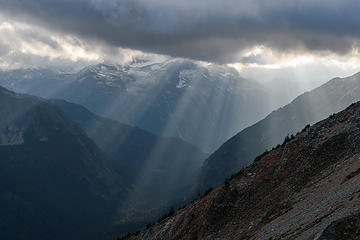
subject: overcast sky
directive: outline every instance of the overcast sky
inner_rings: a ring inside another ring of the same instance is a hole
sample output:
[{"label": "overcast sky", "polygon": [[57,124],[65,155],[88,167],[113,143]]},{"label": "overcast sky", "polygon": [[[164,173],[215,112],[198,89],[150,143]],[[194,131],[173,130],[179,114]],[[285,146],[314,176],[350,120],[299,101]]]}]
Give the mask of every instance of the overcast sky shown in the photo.
[{"label": "overcast sky", "polygon": [[331,74],[347,74],[358,70],[360,38],[360,1],[356,0],[222,0],[110,0],[0,0],[0,68],[13,67],[47,65],[65,66],[70,63],[84,64],[104,61],[127,62],[134,56],[145,53],[187,58],[214,63],[229,64],[240,70],[249,73],[249,69],[263,70],[301,67],[308,64],[332,67]]}]

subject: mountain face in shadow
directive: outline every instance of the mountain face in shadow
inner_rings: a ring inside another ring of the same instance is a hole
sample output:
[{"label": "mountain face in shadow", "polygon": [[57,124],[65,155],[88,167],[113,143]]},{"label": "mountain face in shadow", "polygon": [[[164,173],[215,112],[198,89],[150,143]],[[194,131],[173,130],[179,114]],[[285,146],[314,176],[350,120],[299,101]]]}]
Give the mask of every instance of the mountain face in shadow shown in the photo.
[{"label": "mountain face in shadow", "polygon": [[220,184],[233,173],[252,163],[255,157],[283,142],[285,137],[288,135],[294,134],[308,124],[312,124],[325,118],[332,114],[340,111],[344,109],[352,103],[360,100],[360,73],[347,78],[336,78],[319,87],[312,91],[299,96],[288,105],[273,112],[264,119],[245,129],[233,137],[224,144],[207,159],[202,167],[200,180],[203,191],[210,186],[216,186]]},{"label": "mountain face in shadow", "polygon": [[205,154],[195,147],[179,139],[161,137],[157,136],[138,128],[129,126],[118,122],[95,115],[82,106],[61,100],[50,100],[48,102],[62,110],[66,115],[70,119],[77,123],[96,144],[110,156],[109,167],[124,177],[129,185],[129,191],[127,197],[123,199],[122,214],[119,221],[134,222],[147,222],[152,221],[165,212],[171,207],[183,205],[195,196],[197,178],[199,169],[205,158]]},{"label": "mountain face in shadow", "polygon": [[105,230],[111,225],[115,207],[122,198],[126,195],[127,191],[124,181],[120,175],[108,167],[108,159],[102,151],[73,122],[67,119],[63,113],[47,103],[34,97],[17,94],[0,88],[0,206],[0,235],[2,239],[74,239],[90,237],[99,237],[106,238]]},{"label": "mountain face in shadow", "polygon": [[150,226],[146,229],[126,237],[124,239],[158,240],[187,239],[222,239],[226,240],[235,239],[356,239],[360,230],[359,223],[360,160],[360,102],[352,105],[345,110],[326,119],[310,127],[306,127],[293,137],[288,139],[281,145],[261,156],[249,166],[226,180],[224,184],[197,199],[190,205],[166,217],[157,224]]},{"label": "mountain face in shadow", "polygon": [[201,151],[182,140],[158,137],[146,131],[94,115],[83,107],[60,100],[47,101],[34,97],[14,93],[0,87],[0,113],[2,117],[0,121],[0,202],[2,206],[0,210],[0,237],[6,239],[114,239],[116,235],[136,229],[156,219],[170,208],[186,204],[195,194],[198,170],[205,156]]},{"label": "mountain face in shadow", "polygon": [[204,152],[212,152],[228,139],[242,129],[266,116],[274,107],[269,101],[270,95],[263,90],[257,82],[242,78],[236,70],[232,68],[218,65],[210,66],[204,66],[190,61],[175,59],[158,63],[148,62],[134,63],[124,66],[116,66],[101,64],[85,68],[79,72],[71,74],[57,73],[46,70],[19,70],[4,72],[0,72],[0,84],[14,91],[48,98],[64,99],[71,102],[83,105],[96,114],[147,130],[157,135],[174,137],[182,139],[200,148]]}]

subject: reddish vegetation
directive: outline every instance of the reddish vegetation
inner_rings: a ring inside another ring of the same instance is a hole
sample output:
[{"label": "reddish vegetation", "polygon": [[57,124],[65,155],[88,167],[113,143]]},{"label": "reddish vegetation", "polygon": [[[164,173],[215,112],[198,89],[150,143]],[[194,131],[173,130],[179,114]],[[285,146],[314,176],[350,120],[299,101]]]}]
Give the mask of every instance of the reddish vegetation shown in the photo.
[{"label": "reddish vegetation", "polygon": [[300,133],[294,138],[266,154],[262,158],[234,176],[205,197],[197,200],[192,204],[159,223],[137,234],[130,237],[130,239],[268,239],[313,239],[319,237],[325,228],[334,221],[355,213],[359,209],[360,175],[358,170],[360,166],[360,103],[356,103],[340,113],[316,124]]}]

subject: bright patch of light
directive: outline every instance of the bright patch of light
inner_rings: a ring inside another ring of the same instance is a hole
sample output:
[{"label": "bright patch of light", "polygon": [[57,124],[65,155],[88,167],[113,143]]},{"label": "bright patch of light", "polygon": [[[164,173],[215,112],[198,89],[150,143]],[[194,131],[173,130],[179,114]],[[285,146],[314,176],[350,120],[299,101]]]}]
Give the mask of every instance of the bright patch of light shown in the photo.
[{"label": "bright patch of light", "polygon": [[9,23],[7,22],[3,22],[1,23],[0,24],[0,31],[6,30],[8,31],[12,31],[12,32],[14,31],[14,27]]},{"label": "bright patch of light", "polygon": [[247,50],[240,54],[239,59],[253,58],[255,60],[252,62],[241,61],[236,63],[228,64],[230,66],[241,72],[246,69],[252,68],[271,69],[277,69],[294,68],[311,64],[315,64],[320,65],[339,68],[343,70],[348,70],[352,71],[356,69],[360,66],[360,53],[359,49],[355,49],[350,53],[346,55],[342,56],[337,55],[333,53],[311,53],[307,52],[291,53],[284,53],[276,52],[271,49],[264,46],[255,46],[254,48]]},{"label": "bright patch of light", "polygon": [[271,49],[267,49],[264,47],[266,46],[258,45],[249,50],[244,52],[243,56],[247,57],[255,55],[265,54],[263,53],[267,51],[266,50],[270,51],[269,50]]},{"label": "bright patch of light", "polygon": [[[67,57],[73,61],[83,60],[90,61],[99,61],[101,58],[97,53],[88,51],[83,48],[83,47],[71,44],[70,42],[65,39],[54,37],[51,38],[60,45],[62,50],[63,50],[62,55]],[[73,40],[69,36],[68,39]]]},{"label": "bright patch of light", "polygon": [[49,57],[50,59],[59,58],[67,59],[73,61],[85,60],[88,61],[97,61],[101,59],[96,53],[88,52],[79,46],[72,45],[65,41],[52,37],[51,39],[55,40],[59,45],[59,49],[55,49],[43,43],[39,42],[27,42],[25,41],[21,42],[20,52],[24,54],[30,54],[39,56],[44,57]]}]

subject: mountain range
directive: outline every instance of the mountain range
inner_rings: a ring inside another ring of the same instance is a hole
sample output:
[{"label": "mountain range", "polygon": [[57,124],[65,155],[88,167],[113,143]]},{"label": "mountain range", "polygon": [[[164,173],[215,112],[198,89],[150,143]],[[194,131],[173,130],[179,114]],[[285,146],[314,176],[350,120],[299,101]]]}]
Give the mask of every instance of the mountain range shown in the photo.
[{"label": "mountain range", "polygon": [[[331,235],[347,221],[356,221],[357,215],[350,215],[352,205],[343,203],[350,193],[349,202],[355,199],[352,180],[339,183],[338,178],[356,179],[358,105],[353,105],[344,112],[333,115],[360,99],[360,73],[347,78],[336,78],[310,92],[304,93],[287,105],[273,112],[262,120],[236,134],[222,145],[204,161],[206,155],[198,147],[210,151],[236,131],[237,121],[239,130],[265,113],[271,106],[265,103],[269,96],[261,92],[256,84],[242,78],[230,68],[217,66],[205,67],[186,60],[173,60],[160,63],[134,63],[128,66],[99,65],[86,68],[77,73],[58,73],[48,70],[17,70],[0,73],[0,84],[15,90],[48,98],[57,97],[67,100],[48,100],[0,89],[0,112],[3,117],[0,122],[0,145],[1,169],[0,202],[4,207],[0,227],[3,238],[20,239],[27,235],[31,239],[76,239],[80,238],[107,239],[140,228],[153,221],[168,210],[188,204],[198,191],[204,193],[206,189],[225,183],[215,190],[210,189],[187,207],[175,213],[171,212],[160,219],[158,225],[149,225],[147,229],[129,237],[144,239],[178,239],[211,238],[230,239],[235,236],[241,239],[286,238],[291,239],[295,236],[314,236],[324,230],[323,236]],[[322,206],[314,204],[323,210],[317,215],[302,219],[296,218],[312,201],[309,192],[318,194],[326,200],[323,206],[336,209],[328,215]],[[317,187],[328,188],[327,181],[335,182],[333,190],[342,193],[339,199],[328,199],[329,192],[319,192]],[[300,223],[284,227],[282,221],[290,211]],[[100,115],[94,114],[83,106],[65,101],[72,100],[87,106]],[[340,187],[345,186],[353,190],[344,193]],[[325,121],[309,126],[329,116]],[[287,234],[284,229],[292,229]],[[248,103],[257,97],[256,102]]]},{"label": "mountain range", "polygon": [[270,111],[279,105],[270,101],[271,97],[256,81],[242,78],[236,70],[230,67],[218,65],[211,65],[207,66],[191,61],[179,59],[173,59],[160,62],[143,61],[139,59],[130,64],[121,66],[101,64],[87,67],[76,73],[59,73],[45,69],[24,69],[0,72],[0,85],[14,91],[48,98],[62,99],[85,106],[91,111],[99,115],[113,119],[132,126],[136,126],[158,135],[180,138],[198,147],[204,152],[210,153],[217,149],[222,143],[242,129],[265,117]]}]

